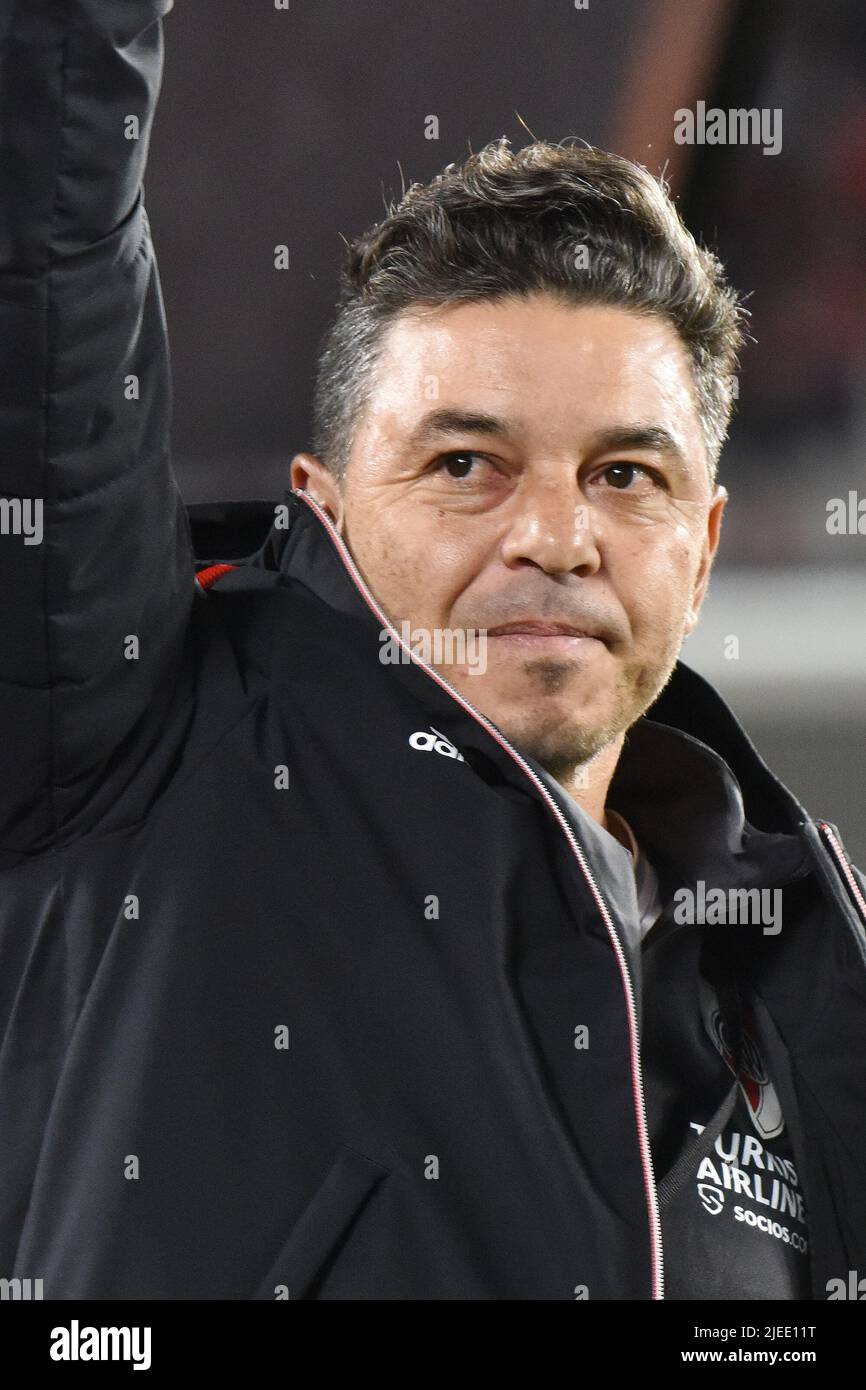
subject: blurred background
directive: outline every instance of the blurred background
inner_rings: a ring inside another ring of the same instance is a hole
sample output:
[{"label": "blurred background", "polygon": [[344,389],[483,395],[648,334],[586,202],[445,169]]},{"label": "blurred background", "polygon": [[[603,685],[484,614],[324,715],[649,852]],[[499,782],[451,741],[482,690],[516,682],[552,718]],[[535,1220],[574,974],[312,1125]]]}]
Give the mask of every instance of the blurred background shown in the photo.
[{"label": "blurred background", "polygon": [[[664,172],[688,226],[719,254],[753,314],[739,381],[738,407],[719,473],[730,494],[719,555],[699,628],[685,643],[682,659],[708,676],[732,704],[764,758],[813,814],[836,822],[854,862],[866,867],[866,26],[866,5],[842,0],[617,0],[441,0],[413,8],[392,0],[290,0],[286,10],[267,0],[179,0],[165,23],[166,67],[145,188],[167,308],[175,383],[173,436],[176,471],[187,501],[282,497],[293,453],[309,448],[310,406],[318,344],[332,314],[343,244],[384,215],[387,200],[502,134],[518,149],[533,136],[554,141],[575,135]],[[782,149],[767,155],[760,144],[676,144],[674,112],[702,101],[710,108],[781,110]],[[842,535],[828,530],[828,503],[841,498],[847,520]],[[274,245],[289,246],[290,269],[274,270]],[[439,140],[424,138],[429,115],[439,117]]]}]

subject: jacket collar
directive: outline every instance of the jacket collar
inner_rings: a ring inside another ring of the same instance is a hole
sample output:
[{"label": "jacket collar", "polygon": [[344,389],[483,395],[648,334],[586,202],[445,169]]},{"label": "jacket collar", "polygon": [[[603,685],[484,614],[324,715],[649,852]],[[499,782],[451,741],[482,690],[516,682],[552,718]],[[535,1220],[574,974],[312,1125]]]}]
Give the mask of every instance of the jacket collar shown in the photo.
[{"label": "jacket collar", "polygon": [[[666,895],[685,882],[700,880],[714,887],[777,888],[811,872],[811,858],[798,826],[806,814],[754,751],[744,731],[717,692],[688,667],[678,662],[668,687],[652,708],[629,731],[609,789],[609,803],[626,815],[661,880]],[[714,718],[722,712],[736,727],[744,746],[736,749],[741,776],[760,794],[746,800],[742,782],[715,742]],[[704,710],[706,722],[701,735],[670,721],[670,708],[659,708],[664,695],[697,690],[696,681],[706,688],[690,702],[690,729],[695,730],[694,716]]]}]

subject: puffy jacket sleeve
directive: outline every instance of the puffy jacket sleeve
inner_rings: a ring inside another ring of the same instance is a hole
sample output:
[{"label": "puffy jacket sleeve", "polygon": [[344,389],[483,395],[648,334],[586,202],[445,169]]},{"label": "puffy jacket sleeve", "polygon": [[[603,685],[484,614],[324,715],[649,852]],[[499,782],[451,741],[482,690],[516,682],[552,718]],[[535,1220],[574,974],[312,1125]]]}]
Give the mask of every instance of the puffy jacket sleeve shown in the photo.
[{"label": "puffy jacket sleeve", "polygon": [[170,389],[167,341],[160,287],[141,187],[162,70],[163,20],[172,0],[15,0],[0,16],[0,597],[0,851],[34,853],[85,832],[147,763],[167,710],[175,699],[194,590],[189,526],[169,461]]}]

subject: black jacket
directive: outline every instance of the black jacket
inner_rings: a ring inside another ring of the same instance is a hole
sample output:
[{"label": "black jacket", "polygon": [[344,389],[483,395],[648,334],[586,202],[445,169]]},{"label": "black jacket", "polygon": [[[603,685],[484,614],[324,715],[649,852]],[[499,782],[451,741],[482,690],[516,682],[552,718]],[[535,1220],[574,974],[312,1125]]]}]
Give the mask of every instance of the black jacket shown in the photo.
[{"label": "black jacket", "polygon": [[[379,633],[387,625],[335,531],[307,494],[287,494],[285,516],[269,506],[184,508],[168,460],[169,389],[163,308],[140,187],[160,69],[163,3],[28,2],[3,19],[0,470],[4,497],[44,500],[42,544],[0,535],[0,1277],[43,1278],[45,1298],[418,1298],[641,1299],[663,1296],[663,1220],[649,1142],[671,1099],[657,1071],[646,1097],[639,1036],[650,987],[624,940],[637,908],[628,856],[421,660],[383,666]],[[610,791],[671,891],[697,881],[782,888],[783,931],[704,927],[675,938],[704,949],[720,990],[758,1016],[809,1202],[812,1297],[825,1298],[826,1280],[866,1269],[866,881],[846,860],[835,825],[813,820],[766,767],[719,694],[681,663],[654,707],[630,732]],[[193,572],[218,561],[236,566],[196,584]],[[124,138],[127,115],[140,117],[140,139]],[[672,1005],[690,1008],[688,975]]]}]

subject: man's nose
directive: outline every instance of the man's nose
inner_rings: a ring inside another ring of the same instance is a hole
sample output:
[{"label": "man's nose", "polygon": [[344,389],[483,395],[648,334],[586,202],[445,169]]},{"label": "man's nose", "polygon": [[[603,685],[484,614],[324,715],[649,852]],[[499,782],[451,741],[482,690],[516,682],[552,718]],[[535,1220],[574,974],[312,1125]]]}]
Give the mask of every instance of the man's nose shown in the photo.
[{"label": "man's nose", "polygon": [[571,468],[531,481],[524,478],[524,484],[514,497],[512,517],[502,544],[502,559],[509,565],[528,560],[550,573],[594,573],[601,564],[597,520],[580,487],[575,470]]}]

